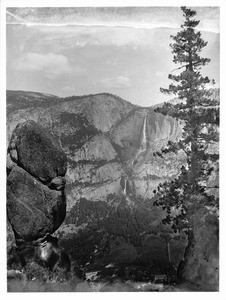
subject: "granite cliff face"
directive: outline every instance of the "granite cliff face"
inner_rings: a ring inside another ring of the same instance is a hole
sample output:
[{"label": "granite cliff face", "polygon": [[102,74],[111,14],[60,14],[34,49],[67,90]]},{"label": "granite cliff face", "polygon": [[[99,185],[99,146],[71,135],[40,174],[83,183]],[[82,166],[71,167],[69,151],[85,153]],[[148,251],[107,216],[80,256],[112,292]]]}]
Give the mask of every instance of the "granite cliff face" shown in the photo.
[{"label": "granite cliff face", "polygon": [[178,171],[183,160],[183,154],[180,152],[179,159],[174,155],[169,155],[162,159],[153,155],[156,151],[160,151],[163,147],[167,145],[168,141],[176,141],[180,138],[182,127],[177,121],[170,117],[166,117],[154,112],[153,108],[147,109],[143,109],[134,109],[126,118],[122,120],[120,124],[110,132],[111,139],[118,149],[119,155],[125,166],[127,178],[127,182],[135,194],[145,198],[150,198],[154,196],[153,191],[158,185],[162,181],[172,178],[178,174]]}]

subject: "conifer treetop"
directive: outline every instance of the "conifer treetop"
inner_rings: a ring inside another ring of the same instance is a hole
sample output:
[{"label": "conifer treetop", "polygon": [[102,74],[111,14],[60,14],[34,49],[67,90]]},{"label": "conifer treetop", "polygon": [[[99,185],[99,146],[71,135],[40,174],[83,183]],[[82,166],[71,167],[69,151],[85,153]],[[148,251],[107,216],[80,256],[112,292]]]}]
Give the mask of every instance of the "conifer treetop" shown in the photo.
[{"label": "conifer treetop", "polygon": [[[211,91],[205,86],[211,82],[208,76],[202,76],[200,69],[211,61],[209,58],[201,57],[200,52],[208,43],[202,39],[201,33],[195,29],[200,22],[192,18],[196,15],[196,11],[181,6],[185,20],[181,26],[181,30],[174,36],[170,36],[174,42],[170,44],[173,56],[173,63],[181,65],[169,74],[168,78],[173,82],[169,84],[168,89],[160,88],[161,93],[173,94],[183,101],[176,104],[168,102],[155,110],[165,115],[169,115],[177,119],[182,120],[183,127],[183,131],[181,139],[173,142],[169,141],[167,147],[160,152],[153,154],[161,157],[170,152],[177,153],[182,149],[186,157],[186,163],[181,169],[179,176],[173,180],[159,185],[157,193],[157,199],[154,204],[166,209],[167,215],[163,222],[171,225],[174,230],[190,230],[192,227],[192,215],[195,210],[206,205],[218,208],[219,199],[208,193],[208,184],[210,175],[217,165],[219,155],[210,151],[210,145],[217,145],[219,138],[218,128],[219,124],[219,105],[218,100],[211,99]],[[181,211],[176,216],[171,214],[171,208]],[[177,73],[172,74],[175,70]]]}]

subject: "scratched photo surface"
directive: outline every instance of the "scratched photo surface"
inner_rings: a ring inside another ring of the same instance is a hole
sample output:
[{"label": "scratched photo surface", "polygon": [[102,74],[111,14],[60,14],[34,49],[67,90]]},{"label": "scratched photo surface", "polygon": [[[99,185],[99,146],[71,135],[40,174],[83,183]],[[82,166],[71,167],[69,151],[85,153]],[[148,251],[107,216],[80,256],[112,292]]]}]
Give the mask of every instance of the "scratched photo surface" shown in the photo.
[{"label": "scratched photo surface", "polygon": [[8,292],[120,292],[219,291],[219,154],[220,48],[219,7],[126,6],[122,7],[11,7],[6,8],[6,54],[7,120],[7,262]]}]

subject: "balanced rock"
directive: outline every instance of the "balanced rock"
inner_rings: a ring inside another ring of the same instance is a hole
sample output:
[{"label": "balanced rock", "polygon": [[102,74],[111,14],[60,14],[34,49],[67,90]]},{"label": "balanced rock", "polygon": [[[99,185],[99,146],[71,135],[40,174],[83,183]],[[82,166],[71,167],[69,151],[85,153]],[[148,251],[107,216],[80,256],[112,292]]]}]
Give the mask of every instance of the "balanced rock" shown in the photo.
[{"label": "balanced rock", "polygon": [[48,133],[39,125],[32,121],[28,121],[17,126],[12,134],[8,150],[7,165],[8,176],[7,179],[7,215],[14,232],[17,244],[35,240],[57,230],[64,220],[66,212],[66,198],[64,192],[66,167],[67,161],[64,153],[53,136]]}]

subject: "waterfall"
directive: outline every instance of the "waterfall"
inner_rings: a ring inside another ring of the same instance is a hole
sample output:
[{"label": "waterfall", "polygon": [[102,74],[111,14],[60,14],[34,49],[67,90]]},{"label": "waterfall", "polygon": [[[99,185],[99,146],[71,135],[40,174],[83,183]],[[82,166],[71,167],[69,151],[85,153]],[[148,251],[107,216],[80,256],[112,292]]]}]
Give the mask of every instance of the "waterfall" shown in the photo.
[{"label": "waterfall", "polygon": [[144,120],[142,134],[141,143],[141,147],[139,147],[143,150],[146,150],[147,136],[146,130],[147,116],[146,116]]},{"label": "waterfall", "polygon": [[133,167],[135,161],[140,154],[146,150],[147,138],[147,129],[146,131],[147,123],[147,114],[144,119],[142,130],[142,132],[140,140],[140,146],[136,154],[134,159],[133,159],[131,163]]},{"label": "waterfall", "polygon": [[126,194],[127,190],[126,192],[127,186],[127,179],[125,179],[125,184],[123,192],[125,196]]}]

